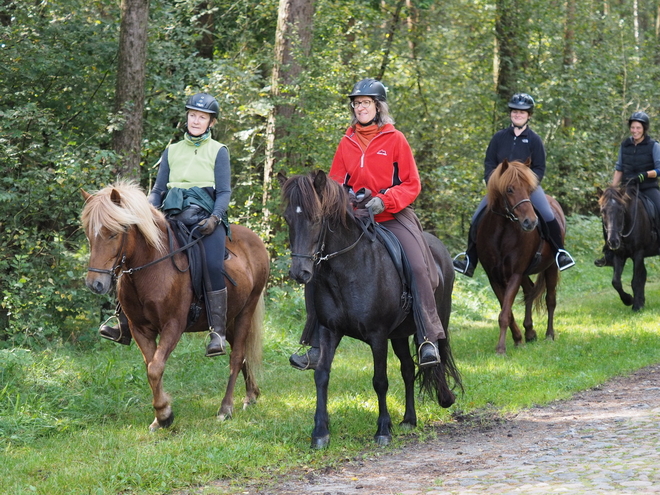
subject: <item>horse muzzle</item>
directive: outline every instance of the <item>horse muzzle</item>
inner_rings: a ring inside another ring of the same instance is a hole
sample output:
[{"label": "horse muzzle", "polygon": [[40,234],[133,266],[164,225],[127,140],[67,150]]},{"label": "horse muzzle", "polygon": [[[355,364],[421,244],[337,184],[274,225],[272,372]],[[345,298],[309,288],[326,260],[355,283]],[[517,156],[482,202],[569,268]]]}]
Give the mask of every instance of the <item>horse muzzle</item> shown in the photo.
[{"label": "horse muzzle", "polygon": [[100,274],[94,274],[89,271],[85,281],[87,287],[93,292],[100,295],[107,294],[110,290],[112,286],[112,278],[110,275]]},{"label": "horse muzzle", "polygon": [[312,271],[304,268],[300,268],[296,269],[292,266],[289,272],[290,277],[294,280],[299,283],[304,284],[308,283],[311,279],[313,275]]},{"label": "horse muzzle", "polygon": [[526,218],[519,223],[521,227],[524,232],[530,232],[536,229],[538,224],[538,218],[531,219],[527,218]]}]

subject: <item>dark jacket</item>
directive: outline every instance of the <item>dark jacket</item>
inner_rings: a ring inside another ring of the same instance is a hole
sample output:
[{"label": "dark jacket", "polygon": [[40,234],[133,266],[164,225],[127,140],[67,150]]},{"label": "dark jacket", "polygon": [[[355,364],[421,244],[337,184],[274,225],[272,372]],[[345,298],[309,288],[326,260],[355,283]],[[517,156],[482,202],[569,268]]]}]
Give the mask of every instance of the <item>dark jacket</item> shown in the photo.
[{"label": "dark jacket", "polygon": [[513,125],[501,130],[494,134],[487,149],[484,164],[485,168],[484,173],[484,179],[487,183],[491,174],[504,159],[511,161],[515,160],[525,162],[529,157],[531,160],[531,168],[537,176],[540,184],[544,176],[546,165],[546,152],[542,141],[540,137],[528,127],[518,136],[515,135]]},{"label": "dark jacket", "polygon": [[[620,154],[620,158],[621,162],[620,167],[623,174],[623,183],[637,176],[641,173],[646,172],[655,168],[653,156],[653,149],[656,142],[648,136],[645,136],[644,140],[636,145],[631,137],[627,138],[621,143]],[[655,187],[658,188],[657,178],[647,178],[638,186],[643,190]]]}]

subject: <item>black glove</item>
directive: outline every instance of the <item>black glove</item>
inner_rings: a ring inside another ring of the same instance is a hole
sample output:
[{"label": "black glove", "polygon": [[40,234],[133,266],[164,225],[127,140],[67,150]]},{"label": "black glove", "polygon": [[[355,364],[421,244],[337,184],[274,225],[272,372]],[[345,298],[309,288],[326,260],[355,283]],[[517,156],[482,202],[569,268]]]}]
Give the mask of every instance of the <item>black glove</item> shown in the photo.
[{"label": "black glove", "polygon": [[648,176],[647,172],[643,172],[639,174],[637,178],[639,183],[645,182],[644,181]]},{"label": "black glove", "polygon": [[219,217],[215,215],[212,215],[207,218],[202,220],[198,224],[200,233],[206,236],[212,234],[220,221]]}]

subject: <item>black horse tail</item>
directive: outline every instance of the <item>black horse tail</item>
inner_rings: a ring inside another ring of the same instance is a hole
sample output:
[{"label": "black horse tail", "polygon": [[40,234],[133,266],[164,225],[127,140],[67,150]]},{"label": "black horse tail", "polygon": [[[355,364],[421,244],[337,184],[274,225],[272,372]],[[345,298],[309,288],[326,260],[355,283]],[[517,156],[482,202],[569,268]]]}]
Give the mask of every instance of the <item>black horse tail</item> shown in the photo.
[{"label": "black horse tail", "polygon": [[[456,396],[453,391],[459,388],[462,394],[464,391],[460,373],[457,368],[450,347],[448,330],[445,329],[447,337],[436,342],[441,360],[440,364],[428,367],[420,368],[416,377],[420,384],[420,390],[425,394],[437,401],[441,407],[447,408],[454,404]],[[450,381],[453,383],[450,387]]]}]

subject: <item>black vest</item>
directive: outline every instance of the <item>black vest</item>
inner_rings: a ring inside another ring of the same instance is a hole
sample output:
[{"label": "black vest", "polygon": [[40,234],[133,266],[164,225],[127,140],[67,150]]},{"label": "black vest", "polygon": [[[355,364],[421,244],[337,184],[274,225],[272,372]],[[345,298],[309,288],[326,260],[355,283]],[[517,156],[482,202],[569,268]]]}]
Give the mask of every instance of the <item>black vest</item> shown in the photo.
[{"label": "black vest", "polygon": [[[631,138],[628,138],[622,142],[621,147],[623,180],[626,181],[637,176],[641,173],[654,169],[653,152],[653,148],[655,144],[654,140],[647,136],[641,143],[635,145]],[[647,189],[651,187],[657,187],[657,178],[650,179],[646,178],[640,185],[640,189]]]}]

